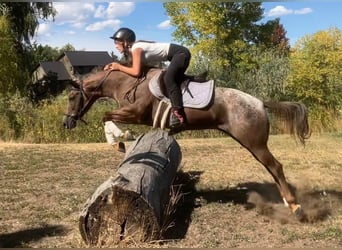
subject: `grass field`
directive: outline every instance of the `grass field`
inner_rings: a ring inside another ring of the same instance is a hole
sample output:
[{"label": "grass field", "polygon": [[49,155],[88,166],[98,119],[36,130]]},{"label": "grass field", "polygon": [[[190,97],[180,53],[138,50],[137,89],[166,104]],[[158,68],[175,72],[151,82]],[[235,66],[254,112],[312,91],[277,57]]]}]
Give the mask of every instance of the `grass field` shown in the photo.
[{"label": "grass field", "polygon": [[[289,182],[295,189],[304,209],[315,212],[315,216],[310,223],[301,223],[283,206],[270,174],[246,150],[230,138],[202,139],[186,139],[178,140],[183,153],[182,170],[190,179],[186,185],[187,191],[177,209],[174,225],[168,232],[164,241],[156,243],[123,242],[119,247],[181,247],[192,248],[233,247],[342,247],[342,137],[329,134],[314,135],[309,139],[305,148],[299,145],[288,135],[271,136],[269,142],[270,150],[283,165],[285,174]],[[117,167],[125,155],[114,151],[106,143],[90,144],[38,144],[0,143],[0,247],[28,247],[51,248],[86,247],[81,238],[78,228],[79,213],[85,202],[100,184],[116,173]]]}]

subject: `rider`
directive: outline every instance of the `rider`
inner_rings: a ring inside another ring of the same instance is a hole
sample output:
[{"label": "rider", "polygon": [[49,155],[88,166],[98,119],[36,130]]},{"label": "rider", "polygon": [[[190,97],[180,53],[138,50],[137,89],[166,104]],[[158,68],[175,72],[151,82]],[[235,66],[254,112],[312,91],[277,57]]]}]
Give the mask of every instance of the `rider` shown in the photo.
[{"label": "rider", "polygon": [[166,90],[171,102],[171,111],[170,128],[172,129],[179,128],[185,125],[185,114],[183,104],[182,95],[180,87],[184,74],[189,65],[191,57],[190,51],[183,46],[171,43],[162,43],[147,41],[136,41],[136,37],[134,31],[128,28],[120,28],[110,38],[114,40],[116,49],[127,57],[131,56],[131,66],[125,66],[115,62],[109,64],[105,66],[104,70],[118,70],[126,73],[132,76],[137,77],[141,76],[144,66],[152,65],[166,61],[171,61],[164,76],[164,79]]}]

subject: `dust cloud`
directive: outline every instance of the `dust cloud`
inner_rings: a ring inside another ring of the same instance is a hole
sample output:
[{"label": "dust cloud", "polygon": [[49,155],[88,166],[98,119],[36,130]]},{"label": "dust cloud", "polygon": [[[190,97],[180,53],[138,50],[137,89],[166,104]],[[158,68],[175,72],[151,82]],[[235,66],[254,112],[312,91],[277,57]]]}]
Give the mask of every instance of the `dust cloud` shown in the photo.
[{"label": "dust cloud", "polygon": [[303,222],[310,223],[315,223],[327,219],[332,213],[332,204],[337,202],[332,202],[336,197],[332,194],[330,194],[324,191],[316,191],[314,192],[307,189],[296,190],[296,196],[298,201],[302,208],[302,213],[299,215],[292,214],[289,208],[280,203],[273,203],[265,200],[262,194],[254,191],[249,192],[247,202],[255,207],[257,213],[266,216],[283,224]]}]

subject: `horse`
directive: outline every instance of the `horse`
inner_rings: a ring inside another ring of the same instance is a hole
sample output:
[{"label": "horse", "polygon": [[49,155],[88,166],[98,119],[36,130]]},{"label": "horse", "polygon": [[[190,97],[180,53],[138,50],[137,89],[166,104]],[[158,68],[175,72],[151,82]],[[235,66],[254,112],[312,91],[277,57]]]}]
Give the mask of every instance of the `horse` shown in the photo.
[{"label": "horse", "polygon": [[[308,121],[308,112],[306,106],[300,102],[270,101],[263,101],[249,94],[233,88],[214,87],[214,94],[211,101],[207,107],[199,109],[185,107],[186,125],[179,130],[171,133],[178,133],[185,130],[218,129],[235,140],[253,155],[255,159],[261,163],[273,177],[284,203],[301,221],[305,219],[305,214],[286,180],[282,165],[271,153],[267,144],[269,138],[270,124],[268,113],[274,114],[274,116],[282,119],[289,133],[304,146],[306,141],[310,136]],[[149,89],[149,81],[163,70],[161,69],[150,69],[144,77],[137,78],[119,71],[99,71],[80,79],[75,79],[70,83],[73,85],[68,96],[68,104],[67,111],[63,118],[63,125],[68,129],[74,128],[91,107],[95,101],[102,97],[112,98],[118,105],[117,109],[105,113],[103,120],[131,124],[142,124],[152,126],[155,119],[159,119],[157,113],[161,100],[153,95]],[[166,129],[170,128],[166,123]]]}]

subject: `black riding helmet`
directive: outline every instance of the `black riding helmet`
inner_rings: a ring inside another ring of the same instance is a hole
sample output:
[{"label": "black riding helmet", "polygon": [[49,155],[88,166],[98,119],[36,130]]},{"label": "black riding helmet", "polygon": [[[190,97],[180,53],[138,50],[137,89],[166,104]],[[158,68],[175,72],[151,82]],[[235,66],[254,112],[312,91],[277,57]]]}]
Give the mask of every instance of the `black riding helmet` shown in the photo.
[{"label": "black riding helmet", "polygon": [[112,37],[110,37],[111,39],[120,41],[124,42],[125,41],[129,43],[134,43],[136,39],[136,37],[134,31],[128,28],[120,28],[114,33]]}]

